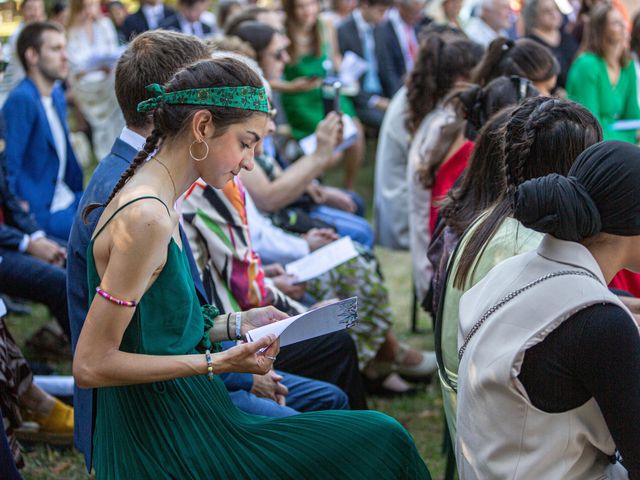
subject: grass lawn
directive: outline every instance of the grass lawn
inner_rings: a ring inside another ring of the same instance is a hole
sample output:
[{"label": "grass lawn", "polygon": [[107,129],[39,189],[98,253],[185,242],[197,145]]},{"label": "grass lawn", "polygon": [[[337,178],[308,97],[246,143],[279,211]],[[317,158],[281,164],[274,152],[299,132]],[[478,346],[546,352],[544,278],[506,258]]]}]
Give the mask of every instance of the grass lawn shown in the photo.
[{"label": "grass lawn", "polygon": [[[374,397],[370,399],[370,407],[388,413],[400,421],[413,436],[419,451],[429,467],[434,479],[439,479],[444,476],[445,460],[441,452],[443,433],[443,421],[442,404],[439,385],[435,382],[416,395],[408,398],[390,399]],[[434,344],[430,320],[421,312],[419,319],[419,328],[426,333],[412,334],[410,330],[411,316],[411,261],[408,252],[398,252],[376,247],[376,252],[381,263],[387,286],[390,291],[392,305],[395,317],[395,331],[399,337],[406,340],[415,347],[429,349]],[[84,462],[80,454],[72,449],[56,450],[43,446],[36,446],[26,456],[26,466],[22,473],[26,479],[84,479],[89,478],[84,468]],[[46,308],[36,307],[31,317],[12,317],[8,319],[9,328],[20,345],[38,328],[48,320]],[[369,145],[367,159],[358,180],[358,190],[364,197],[370,210],[373,185],[373,146]],[[335,171],[327,174],[327,183],[340,185],[341,172]],[[69,373],[70,363],[63,363],[55,367],[62,373]]]}]

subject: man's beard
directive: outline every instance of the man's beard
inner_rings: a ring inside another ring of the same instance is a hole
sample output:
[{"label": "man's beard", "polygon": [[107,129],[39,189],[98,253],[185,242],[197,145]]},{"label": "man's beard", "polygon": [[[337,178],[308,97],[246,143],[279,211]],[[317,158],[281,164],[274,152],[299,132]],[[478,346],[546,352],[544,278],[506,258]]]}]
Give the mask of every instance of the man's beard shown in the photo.
[{"label": "man's beard", "polygon": [[42,65],[39,65],[39,70],[44,79],[51,83],[54,83],[59,80],[64,80],[64,77],[60,75],[61,74],[53,69],[48,68]]}]

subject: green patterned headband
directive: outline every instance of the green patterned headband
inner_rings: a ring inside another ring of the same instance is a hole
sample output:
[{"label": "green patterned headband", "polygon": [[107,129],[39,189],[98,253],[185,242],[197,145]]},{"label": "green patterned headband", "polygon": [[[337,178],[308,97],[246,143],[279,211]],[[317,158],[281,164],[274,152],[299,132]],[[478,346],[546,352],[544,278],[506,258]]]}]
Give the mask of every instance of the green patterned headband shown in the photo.
[{"label": "green patterned headband", "polygon": [[258,88],[248,86],[230,87],[202,88],[176,91],[167,93],[162,85],[152,84],[145,88],[156,95],[154,97],[139,103],[137,107],[137,112],[145,112],[153,110],[162,102],[175,105],[204,105],[235,108],[269,113],[269,105],[264,87]]}]

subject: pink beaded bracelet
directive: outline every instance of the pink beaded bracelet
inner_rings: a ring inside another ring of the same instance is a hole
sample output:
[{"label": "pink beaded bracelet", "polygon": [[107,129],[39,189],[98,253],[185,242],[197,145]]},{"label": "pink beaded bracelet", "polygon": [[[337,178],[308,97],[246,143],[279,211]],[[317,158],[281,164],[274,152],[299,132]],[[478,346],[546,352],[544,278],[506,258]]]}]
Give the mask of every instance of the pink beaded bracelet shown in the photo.
[{"label": "pink beaded bracelet", "polygon": [[110,301],[121,306],[134,307],[138,306],[136,301],[131,301],[121,300],[114,297],[99,287],[96,287],[96,292],[105,299]]}]

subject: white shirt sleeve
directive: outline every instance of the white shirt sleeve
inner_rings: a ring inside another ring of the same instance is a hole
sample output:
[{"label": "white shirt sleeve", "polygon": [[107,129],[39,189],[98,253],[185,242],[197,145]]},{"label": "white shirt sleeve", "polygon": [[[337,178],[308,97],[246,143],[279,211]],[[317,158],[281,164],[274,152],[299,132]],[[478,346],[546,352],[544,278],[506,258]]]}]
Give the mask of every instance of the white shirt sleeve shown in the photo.
[{"label": "white shirt sleeve", "polygon": [[277,227],[266,217],[258,211],[249,193],[245,191],[246,195],[246,202],[247,218],[253,246],[254,250],[261,256],[264,264],[278,263],[285,264],[298,259],[306,255],[310,252],[307,242],[303,239],[295,235],[288,233]]}]

